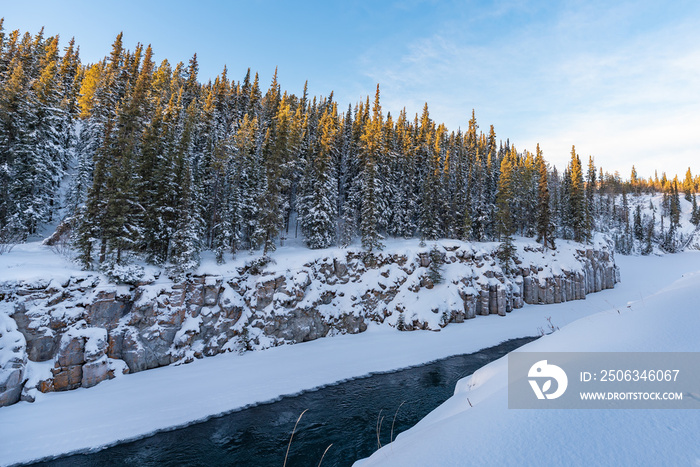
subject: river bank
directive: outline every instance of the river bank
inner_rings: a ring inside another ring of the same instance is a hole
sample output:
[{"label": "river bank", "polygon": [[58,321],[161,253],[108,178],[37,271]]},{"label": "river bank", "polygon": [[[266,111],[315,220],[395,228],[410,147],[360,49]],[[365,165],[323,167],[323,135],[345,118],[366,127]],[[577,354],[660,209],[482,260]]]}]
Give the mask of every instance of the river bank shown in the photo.
[{"label": "river bank", "polygon": [[[366,332],[356,335],[345,335],[239,355],[225,354],[199,360],[184,366],[159,368],[104,382],[92,388],[59,393],[40,394],[35,404],[22,403],[0,409],[0,464],[10,464],[115,444],[176,426],[183,426],[215,415],[351,378],[422,364],[452,355],[471,353],[509,339],[531,335],[547,325],[547,318],[560,327],[585,316],[615,307],[625,307],[627,302],[661,289],[697,266],[697,255],[690,253],[657,257],[617,257],[622,271],[622,282],[613,289],[590,295],[586,299],[544,306],[528,305],[504,318],[497,315],[479,316],[464,323],[453,324],[437,332],[428,331],[400,332],[380,326],[370,326]],[[636,281],[625,281],[625,271],[644,270]]]}]

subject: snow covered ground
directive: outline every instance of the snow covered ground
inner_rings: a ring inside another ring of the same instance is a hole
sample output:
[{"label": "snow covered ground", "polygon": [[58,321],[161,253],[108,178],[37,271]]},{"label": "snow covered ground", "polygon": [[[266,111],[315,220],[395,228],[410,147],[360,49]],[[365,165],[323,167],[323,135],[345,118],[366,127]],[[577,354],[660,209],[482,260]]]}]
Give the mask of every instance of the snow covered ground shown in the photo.
[{"label": "snow covered ground", "polygon": [[[696,410],[519,410],[508,408],[507,385],[507,358],[503,357],[457,383],[454,396],[432,412],[414,427],[367,459],[356,463],[363,467],[391,465],[404,466],[497,465],[631,465],[700,465],[700,413]],[[598,294],[610,303],[609,310],[576,321],[554,333],[522,347],[517,351],[540,352],[700,352],[700,308],[700,253],[683,253],[659,258],[617,257],[622,266],[623,282],[615,291]],[[653,279],[662,277],[662,283],[654,284]],[[587,302],[592,303],[599,297],[591,296]]]},{"label": "snow covered ground", "polygon": [[[23,402],[0,409],[0,464],[5,465],[110,445],[172,427],[185,425],[214,415],[374,372],[385,372],[487,347],[511,338],[538,334],[538,328],[547,328],[547,316],[559,327],[604,310],[622,309],[625,317],[607,312],[577,323],[541,341],[555,349],[582,350],[589,344],[603,350],[626,349],[651,350],[665,349],[673,343],[684,348],[699,327],[700,319],[687,316],[699,297],[691,297],[692,287],[678,289],[680,303],[669,292],[663,307],[651,296],[686,274],[700,269],[700,253],[686,253],[656,257],[617,257],[622,270],[622,282],[613,289],[589,295],[587,299],[546,306],[527,305],[504,318],[491,315],[448,326],[440,332],[423,331],[401,332],[385,327],[371,327],[363,334],[340,336],[240,355],[225,354],[200,360],[185,366],[157,368],[104,382],[95,387],[59,393],[39,394],[34,404]],[[520,455],[512,458],[496,452],[493,463],[521,463],[528,451],[526,434],[539,439],[539,432],[528,427],[534,423],[552,423],[553,414],[508,412],[499,377],[483,383],[480,398],[470,394],[471,400],[484,400],[479,421],[460,413],[464,408],[447,405],[440,413],[455,413],[448,421],[467,425],[455,432],[441,423],[434,428],[445,438],[423,435],[405,435],[397,441],[405,447],[380,451],[371,462],[416,460],[419,464],[434,463],[433,451],[454,456],[451,463],[464,464],[463,449],[475,449],[474,458],[491,462],[490,450]],[[560,442],[573,434],[591,431],[581,449],[593,443],[609,446],[625,439],[629,447],[628,419],[637,426],[630,434],[647,431],[642,440],[657,437],[679,440],[670,446],[677,455],[679,442],[698,431],[699,416],[693,426],[687,425],[687,414],[664,411],[628,415],[618,412],[579,414],[571,410],[542,433],[554,432]],[[626,312],[627,302],[638,300],[659,305],[639,317],[649,318],[637,324],[633,312]],[[542,436],[539,451],[563,464],[569,455],[562,446],[543,447],[547,437]],[[385,453],[405,449],[410,440],[423,448],[409,457],[389,458]],[[600,425],[603,431],[595,431],[587,421]],[[697,286],[700,276],[686,279]],[[606,315],[619,321],[605,324]],[[686,334],[677,340],[676,327]],[[448,439],[455,450],[444,449]],[[561,422],[573,427],[563,429]],[[492,416],[488,430],[485,423]],[[522,434],[516,439],[510,433]]]}]

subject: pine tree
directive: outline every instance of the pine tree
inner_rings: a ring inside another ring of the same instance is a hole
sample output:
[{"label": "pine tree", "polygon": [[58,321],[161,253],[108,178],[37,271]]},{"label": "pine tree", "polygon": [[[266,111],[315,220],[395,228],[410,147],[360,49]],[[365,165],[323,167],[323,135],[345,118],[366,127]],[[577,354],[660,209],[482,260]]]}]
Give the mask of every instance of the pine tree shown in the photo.
[{"label": "pine tree", "polygon": [[471,214],[469,221],[471,229],[470,238],[479,241],[485,238],[486,231],[487,214],[486,197],[486,160],[487,154],[485,150],[480,150],[477,134],[478,125],[477,124],[474,109],[473,111],[465,138],[465,142],[468,160],[471,167],[469,181],[471,206],[469,210]]},{"label": "pine tree", "polygon": [[633,191],[633,192],[638,193],[639,183],[638,174],[634,165],[633,165],[631,170],[630,181],[630,185]]},{"label": "pine tree", "polygon": [[258,130],[258,123],[257,118],[249,119],[246,113],[234,137],[234,154],[240,165],[240,208],[242,239],[242,243],[252,249],[260,246],[256,234],[259,230],[259,194],[263,176],[261,172],[260,155],[256,141]]},{"label": "pine tree", "polygon": [[193,203],[191,163],[190,158],[193,132],[197,116],[197,111],[195,101],[191,101],[186,111],[186,121],[175,150],[175,177],[179,189],[176,194],[175,227],[169,247],[168,257],[170,263],[168,267],[169,275],[176,280],[182,277],[187,272],[199,266],[199,254],[201,243],[201,237],[197,227],[200,223],[195,214],[196,210]]},{"label": "pine tree", "polygon": [[501,150],[497,149],[495,131],[492,124],[487,138],[482,134],[478,142],[479,152],[485,155],[483,161],[482,174],[485,178],[485,183],[482,194],[482,208],[484,215],[482,222],[483,227],[484,238],[494,238],[497,236],[494,225],[495,213],[495,202],[497,191],[498,182],[500,175],[500,163],[503,157],[508,151],[509,144]]},{"label": "pine tree", "polygon": [[224,211],[231,188],[227,183],[227,173],[231,151],[229,141],[226,137],[225,118],[221,113],[225,107],[226,91],[218,76],[215,83],[205,91],[205,95],[201,118],[202,120],[199,135],[200,141],[203,146],[202,157],[197,174],[194,179],[202,200],[201,214],[205,223],[205,239],[206,245],[214,250],[218,263],[222,263],[224,259],[224,254],[230,247],[230,231],[224,218]]},{"label": "pine tree", "polygon": [[34,180],[32,164],[33,155],[30,132],[33,119],[31,108],[25,97],[25,86],[26,78],[23,66],[19,59],[15,58],[9,64],[7,73],[9,77],[2,83],[0,107],[0,118],[2,125],[0,132],[0,193],[0,220],[6,232],[12,231],[17,233],[24,240],[32,228],[32,220],[27,218],[27,208],[24,204],[32,201],[22,197],[30,197]]},{"label": "pine tree", "polygon": [[532,237],[536,234],[538,195],[538,171],[536,166],[535,157],[529,151],[525,151],[524,155],[520,158],[517,170],[516,199],[516,214],[519,219],[518,225],[521,235]]},{"label": "pine tree", "polygon": [[637,204],[635,211],[633,225],[633,230],[635,239],[641,242],[644,237],[644,231],[642,223],[641,206]]},{"label": "pine tree", "polygon": [[126,76],[127,83],[123,85],[128,88],[120,105],[114,133],[108,137],[107,147],[108,167],[105,183],[106,190],[105,209],[105,217],[103,221],[103,241],[107,243],[107,247],[115,252],[117,265],[122,262],[122,253],[127,250],[135,251],[143,233],[142,229],[143,209],[138,203],[139,189],[135,175],[141,155],[141,137],[143,133],[149,104],[149,92],[151,83],[153,64],[151,60],[152,53],[150,46],[148,46],[139,72],[139,66],[141,47],[137,47],[135,56],[132,60],[130,74]]},{"label": "pine tree", "polygon": [[39,75],[32,85],[32,93],[35,99],[35,110],[36,126],[33,131],[34,144],[34,153],[38,163],[42,165],[35,189],[36,209],[43,214],[40,221],[51,221],[55,210],[62,201],[59,197],[58,190],[60,182],[68,166],[67,150],[63,134],[70,133],[71,128],[63,128],[67,117],[61,106],[61,94],[59,68],[58,43],[58,37],[54,37],[47,40],[42,55],[39,60]]},{"label": "pine tree", "polygon": [[444,255],[435,243],[429,252],[430,263],[429,264],[429,271],[428,276],[432,283],[436,285],[442,282],[444,278],[443,277],[442,270],[444,263]]},{"label": "pine tree", "polygon": [[361,152],[362,167],[361,178],[362,196],[360,230],[363,245],[370,253],[375,249],[383,248],[378,230],[379,204],[378,198],[379,184],[377,168],[378,161],[383,151],[382,124],[382,116],[379,101],[379,85],[377,88],[371,118],[365,126],[361,139],[362,143]]},{"label": "pine tree", "polygon": [[581,242],[589,240],[590,232],[587,228],[586,223],[586,203],[584,191],[583,175],[580,157],[576,154],[574,145],[572,146],[570,168],[570,172],[571,184],[569,188],[569,214],[574,241]]},{"label": "pine tree", "polygon": [[439,126],[437,130],[433,131],[433,123],[429,120],[426,105],[421,124],[421,135],[420,146],[427,164],[427,169],[423,185],[423,193],[419,225],[422,240],[436,240],[444,236],[444,210],[441,202],[445,199],[443,187],[443,162],[441,141],[444,135],[444,126]]},{"label": "pine tree", "polygon": [[[284,219],[284,200],[281,188],[286,184],[282,179],[284,167],[288,158],[288,141],[290,137],[291,125],[291,110],[285,102],[280,110],[281,99],[279,85],[277,81],[277,71],[275,71],[271,85],[260,105],[259,110],[261,114],[261,126],[267,128],[262,148],[263,178],[263,187],[259,200],[260,212],[259,230],[254,234],[256,238],[255,243],[262,244],[264,256],[269,251],[274,251],[276,247],[274,240],[279,235]],[[251,103],[256,106],[259,99],[256,91],[258,81],[257,74],[251,93]]]},{"label": "pine tree", "polygon": [[336,150],[335,141],[338,132],[335,105],[330,110],[326,109],[319,123],[319,134],[311,159],[308,163],[304,181],[305,190],[303,203],[304,207],[301,225],[307,244],[310,248],[326,248],[334,242],[336,221],[335,218],[336,206],[334,202],[336,195],[336,185],[331,177],[333,170],[332,163]]},{"label": "pine tree", "polygon": [[500,176],[498,184],[498,190],[496,198],[496,232],[499,240],[503,241],[506,237],[511,236],[515,231],[512,213],[512,205],[514,202],[514,187],[515,183],[514,176],[514,150],[505,155],[501,163],[500,170]]},{"label": "pine tree", "polygon": [[590,233],[595,227],[595,220],[598,216],[598,211],[596,208],[596,199],[595,195],[597,191],[596,169],[594,163],[593,157],[589,156],[588,168],[587,171],[585,188],[586,208],[586,212],[585,227],[586,231]]},{"label": "pine tree", "polygon": [[510,273],[510,264],[513,257],[515,249],[513,245],[513,234],[515,230],[512,214],[512,205],[514,201],[514,178],[515,148],[513,147],[511,151],[505,155],[501,163],[500,170],[500,176],[498,184],[498,190],[496,198],[496,233],[499,240],[503,242],[499,248],[498,256],[501,262],[503,268],[506,273]]},{"label": "pine tree", "polygon": [[645,243],[641,253],[644,255],[650,255],[653,251],[653,243],[655,223],[655,215],[652,211],[652,216],[647,225],[645,231]]},{"label": "pine tree", "polygon": [[554,227],[552,220],[550,194],[548,184],[549,176],[546,164],[543,157],[539,144],[537,144],[536,151],[536,157],[535,161],[538,175],[538,193],[537,216],[537,241],[542,243],[545,248],[549,246],[555,248],[553,235]]},{"label": "pine tree", "polygon": [[[122,45],[122,33],[115,39],[109,59],[105,59],[101,64],[93,66],[86,75],[82,86],[80,99],[81,117],[87,120],[82,127],[79,144],[79,178],[81,185],[74,186],[72,190],[73,204],[82,205],[82,193],[86,191],[84,208],[80,210],[77,223],[76,243],[80,251],[80,258],[85,268],[91,268],[94,248],[99,244],[99,263],[105,262],[107,251],[107,225],[110,221],[106,208],[108,197],[113,194],[106,184],[113,172],[114,162],[110,159],[117,117],[117,107],[124,94],[125,85],[120,79],[125,60],[125,55]],[[88,189],[84,188],[89,179],[91,183]]]},{"label": "pine tree", "polygon": [[682,187],[686,200],[690,202],[691,200],[691,196],[694,192],[694,183],[690,167],[689,169],[688,167]]},{"label": "pine tree", "polygon": [[692,198],[692,207],[691,220],[690,218],[691,223],[695,225],[697,227],[700,223],[700,210],[698,206],[695,193],[693,193]]},{"label": "pine tree", "polygon": [[389,227],[391,234],[397,237],[411,238],[416,232],[417,202],[415,189],[416,183],[416,164],[410,125],[406,118],[405,108],[400,114],[396,124],[394,156],[395,168],[392,174],[392,183],[395,188],[393,194],[392,220]]},{"label": "pine tree", "polygon": [[669,199],[670,205],[669,207],[671,224],[671,228],[674,229],[680,226],[680,212],[681,214],[680,200],[678,186],[677,182],[674,182],[671,189],[671,195]]},{"label": "pine tree", "polygon": [[279,233],[283,221],[279,185],[279,179],[281,171],[281,162],[284,157],[281,146],[275,143],[275,139],[269,127],[265,134],[262,152],[262,167],[260,193],[258,199],[259,213],[257,230],[253,232],[254,243],[263,246],[263,255],[276,249],[275,240]]}]

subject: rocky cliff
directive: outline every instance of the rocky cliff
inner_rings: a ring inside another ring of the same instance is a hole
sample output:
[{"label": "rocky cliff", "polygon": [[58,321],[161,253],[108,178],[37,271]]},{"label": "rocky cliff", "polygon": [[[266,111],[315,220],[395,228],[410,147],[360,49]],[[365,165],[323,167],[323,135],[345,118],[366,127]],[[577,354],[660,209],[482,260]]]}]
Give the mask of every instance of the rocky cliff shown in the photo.
[{"label": "rocky cliff", "polygon": [[432,251],[412,243],[372,254],[357,250],[328,250],[293,265],[258,260],[242,264],[229,274],[198,274],[176,283],[157,275],[134,285],[114,285],[101,275],[90,273],[73,274],[66,279],[47,277],[35,281],[5,280],[0,285],[0,406],[34,398],[37,392],[59,391],[92,386],[108,378],[230,351],[243,352],[289,343],[297,343],[341,333],[360,333],[373,321],[402,330],[428,329],[433,330],[480,315],[502,315],[528,304],[550,304],[585,298],[585,294],[613,287],[620,277],[610,249],[602,243],[590,246],[564,242],[556,251],[544,251],[538,243],[518,242],[514,268],[506,275],[495,258],[496,243],[476,244],[448,241],[437,243]]}]

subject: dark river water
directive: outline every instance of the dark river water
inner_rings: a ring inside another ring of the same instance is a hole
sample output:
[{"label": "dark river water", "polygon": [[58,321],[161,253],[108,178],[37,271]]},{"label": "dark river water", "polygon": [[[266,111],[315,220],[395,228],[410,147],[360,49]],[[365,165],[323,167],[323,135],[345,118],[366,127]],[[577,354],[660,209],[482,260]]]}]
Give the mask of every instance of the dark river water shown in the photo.
[{"label": "dark river water", "polygon": [[337,384],[273,402],[234,412],[183,428],[159,433],[136,441],[120,444],[94,453],[78,454],[35,464],[50,466],[257,466],[283,466],[291,433],[300,414],[307,410],[299,422],[287,458],[286,466],[317,466],[328,446],[322,466],[350,466],[354,461],[371,455],[378,447],[378,434],[382,445],[390,441],[393,426],[393,437],[409,428],[452,395],[456,382],[486,364],[535,339],[531,337],[511,340],[472,354],[456,356],[421,366],[384,374],[377,374]]}]

